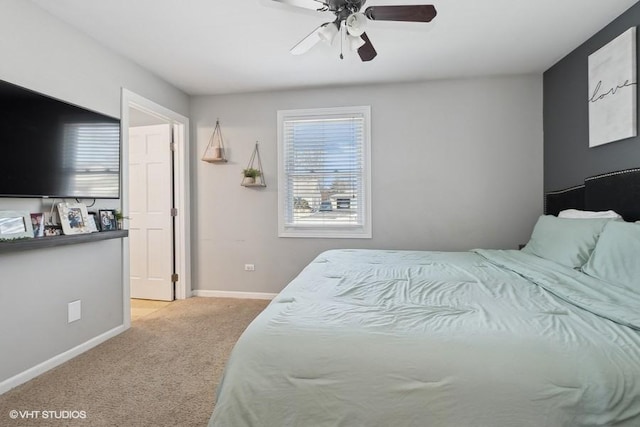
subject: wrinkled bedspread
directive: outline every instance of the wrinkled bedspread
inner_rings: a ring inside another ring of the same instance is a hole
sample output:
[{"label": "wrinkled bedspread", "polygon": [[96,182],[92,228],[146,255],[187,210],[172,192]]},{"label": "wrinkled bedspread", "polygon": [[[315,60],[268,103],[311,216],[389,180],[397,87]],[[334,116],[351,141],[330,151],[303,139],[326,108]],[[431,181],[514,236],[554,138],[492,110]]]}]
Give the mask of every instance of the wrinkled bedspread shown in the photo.
[{"label": "wrinkled bedspread", "polygon": [[404,251],[336,250],[322,253],[300,273],[249,326],[235,346],[219,388],[216,406],[209,425],[217,427],[353,426],[357,427],[448,426],[518,427],[523,426],[640,426],[640,296],[590,278],[584,274],[518,251],[479,251],[458,253]]}]

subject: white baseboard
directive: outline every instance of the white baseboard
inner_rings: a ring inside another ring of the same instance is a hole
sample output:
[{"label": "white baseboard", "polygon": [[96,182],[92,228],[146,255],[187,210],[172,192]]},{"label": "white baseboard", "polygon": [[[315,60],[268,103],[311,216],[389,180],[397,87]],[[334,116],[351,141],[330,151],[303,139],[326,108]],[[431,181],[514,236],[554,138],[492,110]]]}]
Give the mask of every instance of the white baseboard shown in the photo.
[{"label": "white baseboard", "polygon": [[266,293],[248,292],[226,291],[198,290],[194,290],[192,293],[193,296],[200,297],[230,298],[245,299],[249,299],[272,300],[278,293]]},{"label": "white baseboard", "polygon": [[115,336],[127,330],[124,325],[120,325],[75,347],[37,365],[0,383],[0,395],[38,376],[66,362]]}]

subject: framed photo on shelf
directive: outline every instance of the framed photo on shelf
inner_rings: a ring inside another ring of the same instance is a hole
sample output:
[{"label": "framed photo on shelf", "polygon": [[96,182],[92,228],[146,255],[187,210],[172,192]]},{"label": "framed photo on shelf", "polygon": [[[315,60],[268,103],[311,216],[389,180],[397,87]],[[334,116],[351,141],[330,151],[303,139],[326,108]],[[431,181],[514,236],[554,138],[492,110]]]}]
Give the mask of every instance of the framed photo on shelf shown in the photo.
[{"label": "framed photo on shelf", "polygon": [[23,211],[0,211],[0,240],[10,240],[24,238],[33,238],[34,236],[31,219],[29,212]]},{"label": "framed photo on shelf", "polygon": [[45,224],[44,229],[44,236],[46,237],[59,236],[63,234],[62,232],[62,228],[58,225],[50,224]]},{"label": "framed photo on shelf", "polygon": [[91,233],[98,232],[100,231],[98,227],[97,213],[93,212],[89,212],[88,215],[88,226]]},{"label": "framed photo on shelf", "polygon": [[99,215],[100,231],[113,231],[117,230],[117,225],[116,210],[110,209],[106,210],[99,210]]},{"label": "framed photo on shelf", "polygon": [[44,212],[44,220],[45,226],[50,225],[57,225],[59,224],[59,220],[57,212],[53,209],[49,212]]},{"label": "framed photo on shelf", "polygon": [[85,234],[90,232],[88,221],[88,214],[86,206],[80,203],[59,203],[57,206],[63,233],[66,235]]},{"label": "framed photo on shelf", "polygon": [[32,213],[30,214],[33,231],[33,237],[37,238],[44,237],[45,215],[44,213]]}]

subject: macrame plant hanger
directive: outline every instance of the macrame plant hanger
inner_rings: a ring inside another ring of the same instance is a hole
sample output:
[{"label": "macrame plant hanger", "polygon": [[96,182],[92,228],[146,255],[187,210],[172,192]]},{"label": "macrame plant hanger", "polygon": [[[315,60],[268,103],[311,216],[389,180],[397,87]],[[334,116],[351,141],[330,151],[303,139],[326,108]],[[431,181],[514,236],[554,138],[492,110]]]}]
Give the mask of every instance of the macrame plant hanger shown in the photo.
[{"label": "macrame plant hanger", "polygon": [[202,160],[206,162],[213,163],[226,163],[227,161],[225,154],[224,145],[220,127],[219,121],[217,118],[215,127],[206,149],[203,155]]},{"label": "macrame plant hanger", "polygon": [[[255,147],[252,154],[246,169],[244,171],[244,177],[241,185],[247,187],[266,187],[266,183],[265,179],[258,146],[258,142],[256,142]],[[253,175],[255,176],[248,176]]]}]

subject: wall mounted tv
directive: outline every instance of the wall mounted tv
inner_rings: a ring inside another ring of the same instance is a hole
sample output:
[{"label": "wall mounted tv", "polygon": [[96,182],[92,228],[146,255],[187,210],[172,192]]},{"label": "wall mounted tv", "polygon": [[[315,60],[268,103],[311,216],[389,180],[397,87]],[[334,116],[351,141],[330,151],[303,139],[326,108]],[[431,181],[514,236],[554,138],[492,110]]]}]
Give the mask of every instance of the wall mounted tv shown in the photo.
[{"label": "wall mounted tv", "polygon": [[120,120],[81,108],[0,80],[0,197],[38,197],[92,199],[118,199],[120,194]]}]

